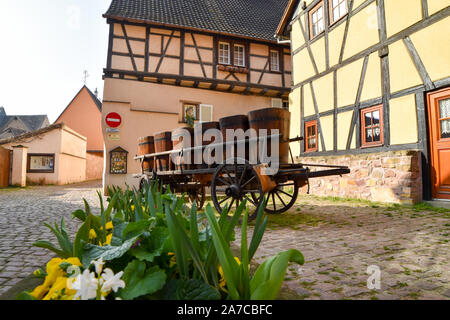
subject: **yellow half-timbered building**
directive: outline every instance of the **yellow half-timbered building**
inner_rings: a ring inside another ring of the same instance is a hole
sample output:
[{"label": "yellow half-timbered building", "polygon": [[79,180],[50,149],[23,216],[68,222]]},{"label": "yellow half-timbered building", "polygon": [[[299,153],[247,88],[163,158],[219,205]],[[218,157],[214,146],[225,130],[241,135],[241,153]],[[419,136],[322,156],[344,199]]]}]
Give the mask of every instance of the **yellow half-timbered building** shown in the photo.
[{"label": "yellow half-timbered building", "polygon": [[293,73],[293,87],[290,96],[290,107],[292,114],[292,134],[301,134],[306,139],[293,150],[301,162],[307,162],[350,165],[352,173],[345,177],[319,180],[311,187],[311,191],[320,194],[362,198],[376,201],[408,203],[431,199],[450,199],[450,0],[309,0],[305,1],[291,0],[277,31],[278,39],[291,42]]}]

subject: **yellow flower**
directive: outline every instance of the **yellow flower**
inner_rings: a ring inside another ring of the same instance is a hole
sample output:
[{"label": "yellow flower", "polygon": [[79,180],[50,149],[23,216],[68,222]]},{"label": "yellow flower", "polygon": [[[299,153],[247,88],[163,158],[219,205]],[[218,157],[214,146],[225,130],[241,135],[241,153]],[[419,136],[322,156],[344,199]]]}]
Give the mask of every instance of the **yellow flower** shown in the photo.
[{"label": "yellow flower", "polygon": [[110,235],[107,235],[106,239],[105,244],[104,244],[100,242],[99,245],[99,246],[103,246],[110,245],[112,240],[112,234],[108,234]]},{"label": "yellow flower", "polygon": [[90,229],[89,234],[89,240],[93,240],[97,238],[97,235],[94,229]]},{"label": "yellow flower", "polygon": [[[227,290],[225,288],[226,284],[226,280],[223,271],[222,266],[219,265],[218,269],[219,275],[220,273],[219,288],[221,289],[225,292],[227,292]],[[234,256],[235,261],[239,264],[237,265],[241,265],[239,258],[235,257]]]},{"label": "yellow flower", "polygon": [[46,269],[47,275],[43,284],[35,288],[30,294],[34,297],[38,299],[42,299],[50,289],[57,281],[58,278],[65,276],[65,272],[60,268],[60,264],[64,263],[68,263],[77,266],[82,266],[82,265],[78,258],[71,258],[64,260],[60,258],[54,258],[47,263]]},{"label": "yellow flower", "polygon": [[72,296],[76,294],[76,291],[67,287],[72,287],[67,285],[68,284],[68,280],[71,281],[66,277],[58,277],[56,280],[55,284],[52,286],[47,294],[42,300],[56,300],[60,299],[63,295],[63,289],[64,291],[64,295],[72,295]]},{"label": "yellow flower", "polygon": [[169,268],[171,268],[176,265],[176,258],[175,253],[171,252],[170,253],[169,251],[168,256],[171,256],[170,265],[169,263]]},{"label": "yellow flower", "polygon": [[111,221],[107,223],[105,227],[106,227],[106,230],[112,230],[113,229],[113,225],[112,221]]}]

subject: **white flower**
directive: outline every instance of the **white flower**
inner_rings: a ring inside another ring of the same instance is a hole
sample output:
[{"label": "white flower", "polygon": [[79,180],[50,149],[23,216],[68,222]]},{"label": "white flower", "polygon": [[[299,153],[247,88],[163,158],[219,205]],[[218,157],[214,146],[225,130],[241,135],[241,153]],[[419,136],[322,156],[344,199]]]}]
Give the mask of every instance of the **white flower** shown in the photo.
[{"label": "white flower", "polygon": [[74,300],[80,298],[83,300],[95,299],[97,295],[98,280],[93,272],[92,273],[87,269],[80,275],[78,275],[72,285],[73,289],[77,291],[76,295],[74,296]]},{"label": "white flower", "polygon": [[102,272],[103,267],[105,263],[103,260],[102,256],[100,259],[96,261],[93,261],[90,263],[95,265],[95,270],[97,274],[97,275],[101,276],[100,275]]},{"label": "white flower", "polygon": [[123,275],[123,271],[120,272],[115,275],[114,276],[114,272],[110,269],[108,268],[104,270],[104,271],[101,278],[102,278],[101,282],[102,286],[101,290],[106,293],[110,292],[112,290],[115,292],[117,292],[119,288],[123,288],[125,287],[125,283],[124,281],[120,279]]}]

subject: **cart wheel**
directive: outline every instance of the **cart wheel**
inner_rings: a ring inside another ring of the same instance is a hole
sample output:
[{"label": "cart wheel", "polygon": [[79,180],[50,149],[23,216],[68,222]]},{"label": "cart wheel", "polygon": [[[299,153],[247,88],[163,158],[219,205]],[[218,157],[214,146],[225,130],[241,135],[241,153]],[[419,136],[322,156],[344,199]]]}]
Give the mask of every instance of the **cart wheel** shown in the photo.
[{"label": "cart wheel", "polygon": [[288,181],[284,183],[278,184],[276,188],[267,194],[266,203],[266,207],[265,211],[270,214],[280,214],[285,212],[289,210],[295,203],[297,199],[298,195],[299,185],[297,181]]},{"label": "cart wheel", "polygon": [[206,195],[205,187],[202,187],[194,191],[189,192],[188,195],[191,205],[196,201],[197,209],[198,211],[202,210],[205,203]]},{"label": "cart wheel", "polygon": [[[213,177],[211,185],[211,194],[214,205],[217,211],[221,213],[226,206],[228,206],[230,215],[233,205],[237,209],[242,201],[245,199],[253,208],[249,208],[249,216],[248,220],[250,221],[256,218],[258,209],[262,202],[263,194],[261,182],[252,165],[247,160],[241,160],[242,164],[238,164],[238,159],[231,159],[218,167]],[[253,199],[259,199],[262,201],[256,201]]]}]

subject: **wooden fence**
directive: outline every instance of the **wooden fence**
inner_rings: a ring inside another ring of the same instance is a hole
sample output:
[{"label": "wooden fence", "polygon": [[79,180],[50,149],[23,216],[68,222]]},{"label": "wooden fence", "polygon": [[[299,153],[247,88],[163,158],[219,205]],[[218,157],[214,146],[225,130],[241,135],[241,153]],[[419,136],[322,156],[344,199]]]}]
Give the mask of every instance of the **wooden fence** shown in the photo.
[{"label": "wooden fence", "polygon": [[10,151],[1,147],[0,148],[0,187],[6,187],[9,185],[10,165]]}]

